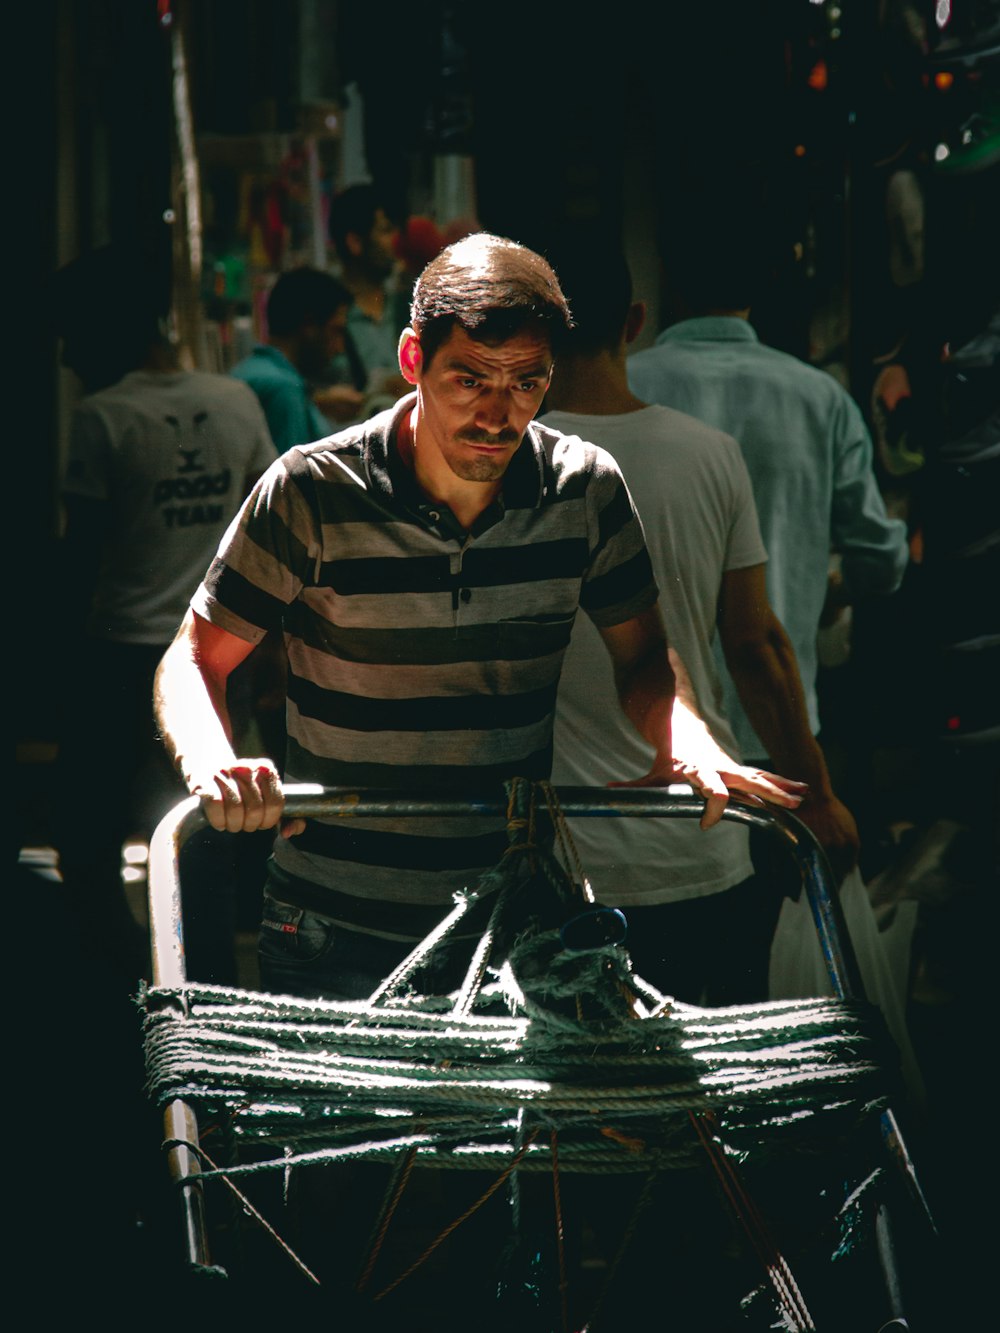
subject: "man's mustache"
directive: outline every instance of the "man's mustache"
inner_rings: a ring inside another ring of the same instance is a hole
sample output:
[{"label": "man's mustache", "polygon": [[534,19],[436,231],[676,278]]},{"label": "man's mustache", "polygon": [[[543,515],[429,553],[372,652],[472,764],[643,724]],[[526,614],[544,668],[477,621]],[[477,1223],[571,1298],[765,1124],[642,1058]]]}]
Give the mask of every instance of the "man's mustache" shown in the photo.
[{"label": "man's mustache", "polygon": [[464,442],[496,446],[518,444],[521,438],[518,432],[511,428],[504,429],[496,435],[480,430],[470,428],[459,433],[458,439]]}]

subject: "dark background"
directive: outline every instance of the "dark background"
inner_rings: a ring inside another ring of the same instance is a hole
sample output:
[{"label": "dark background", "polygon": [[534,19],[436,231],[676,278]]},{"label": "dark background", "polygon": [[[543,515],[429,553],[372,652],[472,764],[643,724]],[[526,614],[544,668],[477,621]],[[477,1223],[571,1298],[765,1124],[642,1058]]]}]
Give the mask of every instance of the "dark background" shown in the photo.
[{"label": "dark background", "polygon": [[[17,190],[24,268],[39,294],[19,332],[26,379],[12,387],[31,418],[17,461],[13,538],[28,585],[18,604],[15,847],[45,840],[47,802],[68,797],[49,788],[61,690],[74,650],[60,633],[59,465],[76,387],[60,365],[44,296],[54,269],[96,244],[139,240],[152,256],[170,255],[173,133],[168,15],[185,33],[196,133],[223,135],[296,130],[307,94],[336,102],[351,82],[365,95],[368,165],[386,200],[402,219],[429,178],[435,153],[460,151],[473,157],[481,226],[542,248],[565,228],[597,218],[624,235],[646,297],[656,304],[655,226],[707,182],[734,212],[762,204],[773,221],[773,280],[753,319],[764,340],[839,374],[866,412],[876,358],[905,326],[921,346],[923,424],[930,465],[950,432],[934,348],[959,345],[982,328],[1000,293],[997,171],[936,175],[935,146],[954,142],[997,70],[949,60],[930,4],[864,0],[709,0],[701,4],[493,5],[369,3],[329,0],[51,0],[34,8],[24,39],[11,45],[31,73],[30,162]],[[912,478],[879,477],[930,557],[912,568],[900,594],[857,615],[852,661],[821,681],[825,731],[838,788],[861,823],[868,874],[885,868],[900,851],[898,827],[918,834],[943,818],[962,826],[955,864],[941,871],[941,901],[922,904],[914,973],[914,1031],[932,1088],[931,1114],[922,1129],[932,1185],[951,1240],[948,1260],[983,1254],[974,1148],[990,1093],[982,1067],[993,972],[988,926],[997,869],[996,745],[956,745],[947,720],[964,712],[970,731],[997,726],[995,657],[981,660],[978,678],[948,674],[946,615],[959,604],[997,607],[993,578],[934,557],[937,533],[973,527],[991,492],[930,466]],[[85,1026],[74,1035],[61,1026],[74,1002],[65,992],[51,1005],[61,1031],[55,1064],[67,1073],[40,1126],[68,1164],[66,1176],[28,1188],[46,1260],[92,1275],[117,1259],[156,1275],[136,1214],[135,1186],[156,1129],[132,1115],[137,1069]],[[888,283],[884,204],[886,172],[903,163],[918,175],[927,202],[926,277],[902,302]],[[67,944],[44,950],[50,989],[83,985],[96,1020],[107,1021]],[[952,31],[970,47],[998,22],[996,5],[955,0]],[[28,911],[59,934],[36,884]],[[114,1020],[131,1041],[135,1016],[118,1005]],[[915,18],[924,22],[924,47],[909,35]],[[934,82],[944,68],[955,76],[947,89]]]}]

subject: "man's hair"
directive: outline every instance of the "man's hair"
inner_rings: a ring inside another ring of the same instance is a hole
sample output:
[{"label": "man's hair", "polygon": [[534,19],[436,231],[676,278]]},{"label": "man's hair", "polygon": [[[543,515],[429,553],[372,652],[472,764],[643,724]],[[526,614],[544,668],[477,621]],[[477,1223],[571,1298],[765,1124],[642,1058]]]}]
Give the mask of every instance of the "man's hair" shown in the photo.
[{"label": "man's hair", "polygon": [[52,279],[51,294],[52,319],[57,332],[61,334],[79,324],[102,333],[107,329],[126,327],[133,343],[149,340],[156,334],[158,319],[169,309],[169,274],[161,273],[156,265],[136,247],[107,245],[81,255],[58,270]]},{"label": "man's hair", "polygon": [[352,299],[347,289],[332,276],[320,270],[303,267],[281,274],[270,292],[267,303],[267,321],[269,334],[275,336],[288,336],[296,334],[307,324],[324,325],[340,307],[350,304]]},{"label": "man's hair", "polygon": [[632,303],[633,291],[631,275],[620,240],[604,227],[582,230],[575,228],[570,238],[547,250],[547,257],[553,265],[572,312],[573,326],[566,339],[565,350],[571,354],[588,355],[618,348]]},{"label": "man's hair", "polygon": [[331,241],[340,259],[344,260],[350,257],[347,247],[347,236],[352,233],[367,238],[373,230],[377,211],[384,206],[373,185],[359,184],[347,188],[335,195],[331,201],[329,219],[329,232]]},{"label": "man's hair", "polygon": [[545,333],[554,351],[572,324],[569,307],[552,267],[540,255],[508,239],[478,232],[447,247],[423,270],[414,287],[410,321],[420,341],[425,368],[456,325],[475,340],[500,344],[533,327]]},{"label": "man's hair", "polygon": [[81,378],[88,393],[117,382],[124,375],[142,364],[156,343],[164,340],[160,325],[170,306],[170,273],[168,256],[144,252],[139,246],[114,244],[86,252],[54,273],[50,289],[50,307],[53,330],[64,341],[63,361]]},{"label": "man's hair", "polygon": [[756,304],[766,283],[773,246],[762,215],[749,206],[741,213],[731,201],[703,201],[688,203],[662,220],[658,229],[658,246],[669,285],[693,311],[746,309]]}]

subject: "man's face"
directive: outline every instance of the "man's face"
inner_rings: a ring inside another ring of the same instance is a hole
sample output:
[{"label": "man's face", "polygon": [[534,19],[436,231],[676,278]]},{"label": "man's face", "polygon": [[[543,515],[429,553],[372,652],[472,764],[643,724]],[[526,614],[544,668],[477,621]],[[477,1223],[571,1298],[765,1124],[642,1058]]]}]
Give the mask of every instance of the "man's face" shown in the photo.
[{"label": "man's face", "polygon": [[326,369],[330,360],[344,350],[347,315],[347,305],[338,308],[324,325],[306,324],[299,335],[296,365],[300,372],[308,378],[320,376]]},{"label": "man's face", "polygon": [[380,207],[376,212],[372,230],[364,244],[363,254],[365,265],[372,274],[386,279],[392,273],[397,260],[395,245],[397,234],[397,228]]},{"label": "man's face", "polygon": [[338,308],[326,323],[324,327],[325,351],[326,361],[344,352],[348,310],[347,304]]},{"label": "man's face", "polygon": [[526,331],[496,346],[474,340],[457,326],[434,354],[429,367],[421,364],[408,375],[405,359],[407,334],[401,346],[404,374],[418,387],[418,422],[416,442],[423,466],[439,470],[441,464],[462,481],[494,482],[501,478],[543,400],[551,376],[552,358],[549,339],[544,333]]}]

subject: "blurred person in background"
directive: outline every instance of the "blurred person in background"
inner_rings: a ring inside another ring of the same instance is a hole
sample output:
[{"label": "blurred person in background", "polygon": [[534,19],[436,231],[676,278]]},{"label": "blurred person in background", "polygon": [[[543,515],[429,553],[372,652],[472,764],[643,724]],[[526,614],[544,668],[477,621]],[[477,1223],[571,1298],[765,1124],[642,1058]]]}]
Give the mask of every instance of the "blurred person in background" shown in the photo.
[{"label": "blurred person in background", "polygon": [[319,270],[304,267],[280,274],[266,301],[267,339],[230,370],[232,375],[250,385],[262,405],[274,443],[279,452],[323,437],[331,432],[328,417],[350,419],[360,406],[364,397],[350,385],[330,386],[322,392],[323,412],[315,402],[309,385],[323,376],[330,359],[344,352],[347,315],[352,299],[346,288],[332,276]]},{"label": "blurred person in background", "polygon": [[409,292],[402,289],[398,281],[399,258],[397,254],[398,228],[388,215],[374,186],[359,183],[340,192],[331,200],[329,231],[340,270],[339,277],[351,295],[352,303],[348,310],[345,351],[332,364],[332,377],[336,384],[351,383],[365,398],[355,420],[391,404],[410,389],[398,371],[397,348],[399,337],[409,320]]},{"label": "blurred person in background", "polygon": [[[792,645],[802,684],[812,733],[819,736],[817,635],[821,622],[829,623],[856,598],[889,595],[900,586],[909,557],[906,524],[888,516],[873,468],[872,441],[858,405],[832,376],[759,341],[749,316],[766,278],[768,244],[763,219],[749,207],[737,217],[719,199],[692,196],[662,229],[660,240],[670,323],[651,347],[627,358],[628,384],[638,398],[685,412],[737,439],[748,469],[767,556],[765,591]],[[758,733],[719,654],[726,712],[745,763],[768,764],[768,740]],[[772,858],[767,839],[751,837],[755,864],[762,872],[788,877],[787,857]],[[832,552],[839,554],[840,570],[831,574]]]},{"label": "blurred person in background", "polygon": [[193,590],[247,491],[277,455],[260,404],[247,386],[226,376],[179,369],[176,351],[163,331],[168,287],[153,282],[146,257],[109,247],[82,256],[56,273],[53,292],[54,320],[66,366],[77,374],[87,392],[72,416],[68,461],[61,488],[64,506],[62,613],[69,658],[58,757],[58,787],[53,822],[61,869],[78,930],[99,953],[125,965],[133,977],[146,969],[146,942],[128,910],[121,875],[122,845],[129,833],[149,833],[167,809],[184,795],[158,744],[151,708],[153,674],[166,645],[171,641]]},{"label": "blurred person in background", "polygon": [[[795,813],[814,831],[838,870],[849,870],[857,854],[857,833],[852,816],[834,795],[822,752],[812,735],[794,653],[766,595],[766,552],[761,538],[747,469],[734,439],[681,412],[644,402],[628,388],[625,353],[642,328],[646,308],[633,300],[629,267],[613,236],[596,228],[548,252],[573,311],[574,327],[560,353],[542,424],[600,445],[616,459],[638,506],[664,609],[668,643],[684,662],[702,716],[722,750],[733,753],[737,744],[722,709],[722,690],[712,646],[718,636],[741,697],[779,770],[807,782],[810,790]],[[706,837],[688,821],[673,819],[580,819],[570,824],[599,900],[624,909],[629,927],[627,946],[637,971],[661,990],[689,1003],[740,1004],[767,999],[770,946],[783,897],[771,880],[753,875],[745,827],[724,823]],[[621,712],[599,640],[583,617],[576,618],[557,698],[553,781],[570,785],[601,785],[648,770],[646,749]]]}]

